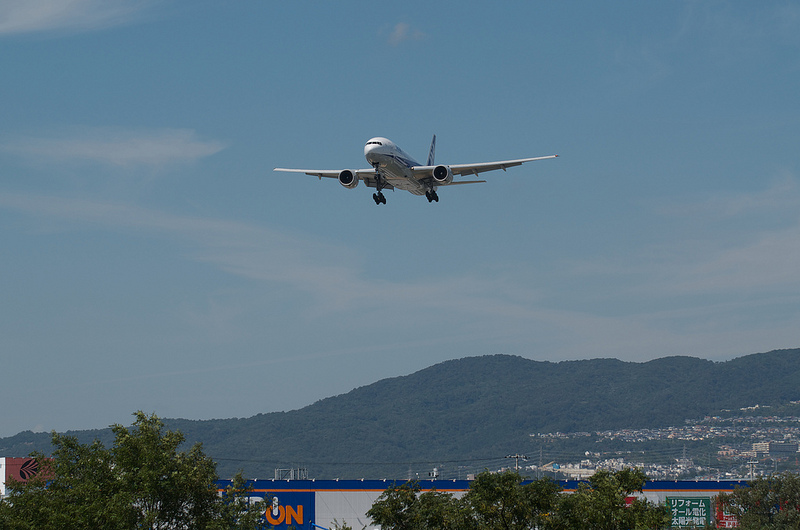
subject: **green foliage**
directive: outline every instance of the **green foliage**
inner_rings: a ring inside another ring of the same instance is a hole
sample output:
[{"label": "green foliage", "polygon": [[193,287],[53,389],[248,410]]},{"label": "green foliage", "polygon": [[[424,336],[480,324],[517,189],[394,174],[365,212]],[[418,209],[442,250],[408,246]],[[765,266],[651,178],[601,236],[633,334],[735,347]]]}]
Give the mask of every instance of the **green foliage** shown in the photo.
[{"label": "green foliage", "polygon": [[8,496],[0,504],[0,520],[4,528],[37,529],[120,529],[132,527],[136,519],[132,496],[121,487],[117,470],[115,470],[112,456],[101,443],[95,442],[89,445],[79,444],[75,438],[53,433],[53,443],[56,447],[52,461],[36,454],[40,470],[36,477],[23,484],[11,480],[8,489]]},{"label": "green foliage", "polygon": [[118,487],[127,494],[135,507],[137,524],[149,528],[194,528],[207,526],[213,518],[217,497],[215,484],[216,474],[214,462],[203,454],[200,444],[196,444],[187,452],[177,452],[185,437],[178,431],[163,431],[163,423],[157,417],[138,412],[136,416],[136,431],[132,432],[120,425],[112,426],[117,441],[111,450]]},{"label": "green foliage", "polygon": [[449,494],[432,491],[422,493],[415,482],[389,488],[373,505],[367,515],[384,530],[433,529],[498,530],[636,530],[669,528],[670,521],[665,507],[638,500],[626,506],[626,496],[642,489],[646,478],[641,471],[627,469],[616,473],[602,472],[573,494],[562,494],[559,485],[547,479],[525,483],[519,474],[511,471],[497,474],[484,472],[473,481],[467,494],[460,501]]},{"label": "green foliage", "polygon": [[383,530],[429,530],[433,529],[452,530],[467,529],[464,508],[461,502],[449,494],[433,490],[420,494],[420,489],[417,483],[413,482],[400,485],[392,485],[382,494],[367,513],[374,523],[380,525]]},{"label": "green foliage", "polygon": [[518,473],[509,471],[495,474],[487,472],[481,473],[471,484],[465,499],[478,528],[493,529],[522,530],[530,528],[540,528],[550,519],[557,506],[560,487],[554,482],[548,479],[544,479],[523,485],[523,479]]},{"label": "green foliage", "polygon": [[590,478],[588,483],[581,483],[575,494],[562,496],[559,512],[560,528],[568,529],[589,528],[601,530],[648,529],[669,528],[670,521],[666,508],[662,506],[656,506],[645,500],[636,499],[628,506],[625,499],[635,492],[641,492],[647,478],[641,470],[628,468],[617,472],[599,471]]},{"label": "green foliage", "polygon": [[0,527],[14,530],[127,529],[199,529],[258,528],[252,525],[264,511],[259,503],[251,506],[239,502],[248,492],[240,475],[227,496],[219,497],[215,482],[217,477],[214,462],[204,454],[199,443],[186,452],[177,450],[185,440],[181,432],[165,431],[163,423],[155,416],[137,412],[133,430],[117,425],[111,426],[116,440],[110,450],[97,440],[84,446],[76,438],[54,433],[52,443],[56,447],[51,460],[37,454],[40,473],[26,483],[10,482],[7,497],[0,502]]},{"label": "green foliage", "polygon": [[800,476],[790,473],[782,473],[765,477],[760,477],[750,483],[748,487],[738,488],[729,494],[720,494],[717,501],[722,503],[727,512],[737,516],[740,522],[740,526],[743,530],[756,529],[795,529],[800,528]]},{"label": "green foliage", "polygon": [[238,472],[224,492],[219,501],[217,515],[214,522],[211,526],[214,530],[257,530],[269,528],[263,516],[272,500],[268,497],[254,503],[251,494],[251,486],[243,477],[241,472]]},{"label": "green foliage", "polygon": [[417,516],[417,496],[420,489],[417,483],[407,483],[398,486],[392,485],[383,492],[367,513],[374,523],[386,529],[399,530],[411,530],[415,527]]}]

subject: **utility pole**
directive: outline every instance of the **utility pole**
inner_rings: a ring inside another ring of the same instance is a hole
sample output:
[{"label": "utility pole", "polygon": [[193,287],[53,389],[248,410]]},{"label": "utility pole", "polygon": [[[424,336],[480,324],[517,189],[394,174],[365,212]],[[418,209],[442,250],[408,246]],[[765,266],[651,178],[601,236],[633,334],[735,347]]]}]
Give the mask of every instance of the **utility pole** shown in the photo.
[{"label": "utility pole", "polygon": [[753,479],[754,477],[754,466],[759,463],[757,462],[759,461],[751,460],[746,463],[750,466],[750,479]]},{"label": "utility pole", "polygon": [[515,471],[519,470],[518,462],[520,458],[521,459],[525,461],[529,458],[525,455],[523,455],[518,453],[513,455],[508,455],[504,458],[514,458],[515,460]]},{"label": "utility pole", "polygon": [[539,464],[537,468],[537,479],[541,479],[541,468],[543,464],[543,446],[540,445],[540,453]]}]

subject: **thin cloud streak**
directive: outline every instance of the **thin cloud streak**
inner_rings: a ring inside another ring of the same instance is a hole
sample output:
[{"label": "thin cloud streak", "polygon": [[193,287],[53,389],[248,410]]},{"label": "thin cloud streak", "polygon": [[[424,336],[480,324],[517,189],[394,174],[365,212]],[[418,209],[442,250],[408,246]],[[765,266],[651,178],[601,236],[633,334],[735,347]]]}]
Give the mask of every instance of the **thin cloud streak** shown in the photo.
[{"label": "thin cloud streak", "polygon": [[663,271],[665,276],[670,278],[671,288],[680,292],[718,294],[722,293],[759,294],[800,290],[800,278],[797,274],[797,264],[800,257],[800,219],[797,214],[797,208],[800,204],[800,190],[795,179],[785,174],[780,180],[763,190],[712,197],[701,203],[673,209],[667,213],[676,216],[687,216],[697,223],[718,224],[729,232],[733,223],[739,221],[732,240],[729,233],[725,242],[710,240],[714,232],[706,236],[709,240],[682,241],[661,248],[659,254],[666,257],[673,272]]},{"label": "thin cloud streak", "polygon": [[502,316],[519,315],[523,305],[500,303],[492,293],[508,293],[511,297],[516,291],[497,278],[486,281],[474,275],[453,276],[409,283],[362,279],[364,268],[348,251],[324,242],[304,238],[297,234],[283,234],[267,228],[232,221],[173,215],[118,203],[25,194],[1,193],[0,207],[61,220],[60,229],[70,230],[64,223],[86,224],[104,230],[147,230],[159,236],[178,240],[192,248],[193,259],[212,264],[220,270],[253,280],[288,284],[314,295],[323,311],[363,311],[378,306],[412,305],[425,307],[432,314],[473,312],[486,316],[489,307]]},{"label": "thin cloud streak", "polygon": [[[785,347],[786,328],[799,318],[788,314],[782,323],[745,323],[739,329],[734,324],[747,306],[730,300],[753,290],[764,298],[759,302],[769,311],[777,302],[760,292],[766,279],[754,280],[754,269],[772,263],[771,286],[796,289],[798,283],[788,267],[799,259],[795,251],[776,259],[776,248],[800,248],[800,229],[783,230],[764,237],[759,244],[723,251],[709,251],[664,263],[645,260],[614,271],[619,275],[636,273],[633,281],[622,290],[594,287],[587,294],[596,298],[597,304],[584,304],[576,298],[553,308],[546,300],[555,294],[550,287],[525,285],[531,271],[507,271],[501,274],[461,273],[415,280],[367,280],[365,262],[352,252],[335,245],[240,222],[168,214],[123,204],[22,194],[0,193],[0,207],[60,220],[63,229],[83,228],[87,224],[100,230],[148,231],[157,236],[174,240],[187,249],[191,260],[208,263],[227,273],[257,281],[284,284],[310,295],[310,307],[304,314],[309,320],[346,316],[351,320],[368,322],[376,315],[402,315],[413,320],[417,337],[442,330],[455,337],[471,334],[477,343],[504,345],[525,350],[533,349],[554,360],[587,356],[611,356],[629,360],[643,360],[658,354],[691,353],[695,355],[712,355],[703,351],[721,332],[755,345],[776,327],[773,347]],[[549,273],[550,278],[566,278],[575,285],[596,275],[589,266]],[[636,306],[642,290],[652,294],[647,307]],[[718,345],[718,355],[747,352],[730,351],[730,341]],[[748,256],[761,256],[762,263],[751,264]],[[725,300],[707,296],[716,293],[726,296]],[[392,327],[389,320],[378,325]]]},{"label": "thin cloud streak", "polygon": [[187,129],[164,129],[145,131],[137,131],[114,128],[91,128],[66,131],[47,137],[11,137],[0,142],[0,150],[8,153],[39,162],[43,159],[58,162],[70,161],[85,162],[118,167],[132,167],[141,166],[160,167],[176,163],[190,162],[216,154],[226,147],[223,143],[211,140],[201,140],[195,131]]},{"label": "thin cloud streak", "polygon": [[746,215],[766,215],[795,214],[800,206],[800,187],[791,173],[785,172],[775,179],[766,189],[749,192],[718,194],[714,195],[702,201],[678,205],[663,206],[656,208],[659,214],[672,217],[699,216],[718,219],[728,219],[734,217]]},{"label": "thin cloud streak", "polygon": [[577,261],[565,267],[574,277],[606,277],[610,280],[624,278],[626,282],[618,288],[627,295],[655,297],[713,295],[725,294],[744,295],[770,294],[800,289],[800,277],[796,272],[800,250],[800,218],[797,213],[800,202],[800,187],[792,176],[784,175],[767,188],[747,193],[718,194],[699,201],[682,204],[655,207],[654,211],[667,223],[679,223],[669,240],[654,241],[636,251],[619,256],[599,257],[590,261]]},{"label": "thin cloud streak", "polygon": [[153,1],[103,0],[4,0],[0,5],[0,35],[8,35],[54,31],[76,32],[94,30],[127,24],[136,19],[140,12],[151,5]]},{"label": "thin cloud streak", "polygon": [[3,193],[0,197],[0,207],[60,220],[61,229],[70,230],[69,223],[94,226],[101,230],[146,230],[158,236],[177,240],[190,248],[192,259],[212,264],[220,270],[252,280],[287,284],[312,296],[315,316],[347,313],[367,317],[380,309],[381,314],[418,315],[421,322],[436,325],[461,321],[550,321],[562,318],[547,310],[531,307],[534,300],[519,298],[520,286],[511,278],[463,274],[425,280],[393,281],[364,279],[364,264],[346,250],[327,243],[304,238],[296,234],[282,234],[266,228],[225,220],[197,218],[166,214],[129,205],[49,196]]}]

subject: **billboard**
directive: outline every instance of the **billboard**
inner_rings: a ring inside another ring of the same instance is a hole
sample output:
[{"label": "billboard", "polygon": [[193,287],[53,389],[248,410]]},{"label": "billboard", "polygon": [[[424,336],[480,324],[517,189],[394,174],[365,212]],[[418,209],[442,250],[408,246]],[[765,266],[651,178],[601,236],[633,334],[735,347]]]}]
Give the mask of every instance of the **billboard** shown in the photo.
[{"label": "billboard", "polygon": [[666,497],[666,503],[671,519],[671,528],[702,528],[711,524],[711,497]]},{"label": "billboard", "polygon": [[34,458],[28,457],[22,458],[4,457],[0,459],[0,497],[4,497],[7,492],[7,486],[11,478],[19,482],[25,482],[37,474],[39,470],[38,462]]},{"label": "billboard", "polygon": [[5,460],[4,479],[7,481],[10,477],[20,482],[25,482],[36,474],[39,468],[38,462],[33,458],[28,457],[24,458],[13,458],[7,457]]},{"label": "billboard", "polygon": [[251,495],[273,500],[264,515],[268,524],[277,529],[286,529],[290,528],[303,529],[312,529],[311,523],[315,520],[315,491],[288,491],[284,490],[272,491],[265,491],[256,489]]},{"label": "billboard", "polygon": [[722,502],[718,500],[716,504],[717,506],[716,514],[717,528],[738,528],[739,524],[738,520],[736,516],[726,511],[725,507]]}]

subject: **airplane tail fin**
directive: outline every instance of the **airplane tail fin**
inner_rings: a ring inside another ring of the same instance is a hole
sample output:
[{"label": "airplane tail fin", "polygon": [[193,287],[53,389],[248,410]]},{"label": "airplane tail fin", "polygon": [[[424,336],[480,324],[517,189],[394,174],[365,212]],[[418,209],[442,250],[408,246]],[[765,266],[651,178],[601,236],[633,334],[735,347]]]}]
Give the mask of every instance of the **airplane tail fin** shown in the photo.
[{"label": "airplane tail fin", "polygon": [[436,136],[434,133],[431,144],[427,161],[427,166],[434,166],[435,146],[436,140]]}]

